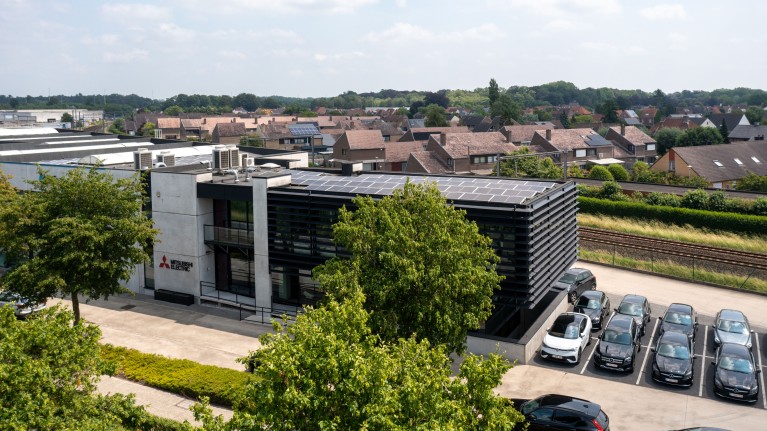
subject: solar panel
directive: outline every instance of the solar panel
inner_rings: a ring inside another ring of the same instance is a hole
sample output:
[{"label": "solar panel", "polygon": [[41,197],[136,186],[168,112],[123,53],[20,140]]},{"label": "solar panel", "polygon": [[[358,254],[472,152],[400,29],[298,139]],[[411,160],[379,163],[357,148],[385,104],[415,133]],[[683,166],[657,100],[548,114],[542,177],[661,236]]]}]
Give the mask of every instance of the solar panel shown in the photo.
[{"label": "solar panel", "polygon": [[310,125],[288,125],[288,129],[293,136],[308,136],[320,134],[319,130],[315,127]]}]

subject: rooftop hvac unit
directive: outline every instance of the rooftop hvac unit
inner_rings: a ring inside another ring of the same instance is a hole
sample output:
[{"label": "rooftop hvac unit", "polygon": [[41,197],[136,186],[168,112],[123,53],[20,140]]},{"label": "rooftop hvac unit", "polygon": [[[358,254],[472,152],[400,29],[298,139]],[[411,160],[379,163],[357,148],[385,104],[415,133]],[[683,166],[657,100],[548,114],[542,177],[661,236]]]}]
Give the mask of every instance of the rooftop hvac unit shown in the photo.
[{"label": "rooftop hvac unit", "polygon": [[152,159],[152,152],[144,148],[140,148],[134,152],[134,163],[133,165],[135,170],[145,170],[150,168],[153,166]]},{"label": "rooftop hvac unit", "polygon": [[240,159],[239,150],[237,146],[235,145],[228,145],[227,149],[229,153],[230,161],[230,167],[235,168],[240,167]]},{"label": "rooftop hvac unit", "polygon": [[159,163],[163,163],[167,166],[174,166],[175,164],[175,155],[169,151],[163,151],[158,154],[157,153],[156,161]]},{"label": "rooftop hvac unit", "polygon": [[246,154],[241,154],[240,161],[241,159],[241,167],[244,168],[250,167],[254,166],[254,158],[250,157]]},{"label": "rooftop hvac unit", "polygon": [[212,154],[212,168],[216,170],[228,169],[230,167],[229,152],[224,145],[218,145],[213,147]]}]

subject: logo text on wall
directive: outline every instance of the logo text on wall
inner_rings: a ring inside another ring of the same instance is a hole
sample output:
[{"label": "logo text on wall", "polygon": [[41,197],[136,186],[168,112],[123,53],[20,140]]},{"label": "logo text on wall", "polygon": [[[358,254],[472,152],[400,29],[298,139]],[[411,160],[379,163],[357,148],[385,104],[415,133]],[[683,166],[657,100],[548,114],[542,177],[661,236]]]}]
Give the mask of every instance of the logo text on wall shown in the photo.
[{"label": "logo text on wall", "polygon": [[189,272],[193,266],[193,262],[174,259],[171,259],[169,263],[166,256],[163,256],[161,261],[159,267],[168,269]]}]

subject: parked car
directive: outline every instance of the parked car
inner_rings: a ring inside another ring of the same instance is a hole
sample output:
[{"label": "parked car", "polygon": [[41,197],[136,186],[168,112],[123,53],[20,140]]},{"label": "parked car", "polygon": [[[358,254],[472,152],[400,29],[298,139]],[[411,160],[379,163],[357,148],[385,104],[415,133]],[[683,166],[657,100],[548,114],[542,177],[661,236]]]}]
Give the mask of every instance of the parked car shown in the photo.
[{"label": "parked car", "polygon": [[713,374],[715,395],[739,401],[756,402],[758,398],[759,388],[759,382],[758,375],[760,371],[755,365],[754,356],[749,348],[741,344],[724,342],[717,349],[714,362],[715,370]]},{"label": "parked car", "polygon": [[615,310],[617,314],[632,316],[639,327],[642,335],[644,335],[646,331],[646,327],[650,320],[651,312],[651,307],[645,296],[629,294],[624,296],[620,304]]},{"label": "parked car", "polygon": [[519,399],[513,399],[514,406],[525,416],[529,431],[544,430],[609,431],[609,418],[597,403],[564,395],[549,394],[531,400]]},{"label": "parked car", "polygon": [[609,298],[607,296],[604,292],[596,290],[589,290],[582,293],[576,301],[574,307],[574,312],[582,313],[588,315],[592,323],[592,328],[597,328],[601,329],[609,316],[611,307]]},{"label": "parked car", "polygon": [[566,271],[554,285],[554,289],[565,290],[567,293],[569,302],[574,303],[580,294],[587,290],[591,290],[596,289],[596,278],[590,270],[581,268],[571,268]]},{"label": "parked car", "polygon": [[544,337],[540,353],[542,358],[561,361],[573,364],[579,363],[581,359],[582,353],[586,346],[590,344],[591,322],[587,315],[580,313],[567,312],[558,316]]},{"label": "parked car", "polygon": [[34,303],[28,299],[22,297],[18,294],[6,291],[0,291],[0,307],[7,305],[10,305],[14,307],[14,313],[17,318],[22,319],[37,311],[44,309],[47,305],[44,303]]},{"label": "parked car", "polygon": [[714,325],[714,338],[715,346],[725,343],[734,343],[743,345],[749,348],[752,348],[752,332],[748,320],[742,312],[736,310],[726,309],[722,309],[717,313]]},{"label": "parked car", "polygon": [[668,308],[664,316],[660,317],[661,323],[659,330],[660,334],[669,331],[679,332],[684,334],[694,342],[698,321],[697,315],[692,306],[686,304],[672,303]]},{"label": "parked car", "polygon": [[659,338],[655,347],[650,348],[654,351],[652,370],[652,378],[656,381],[663,383],[681,386],[690,386],[693,384],[694,372],[694,353],[692,339],[682,332],[666,331]]},{"label": "parked car", "polygon": [[594,353],[594,364],[599,367],[619,371],[633,371],[636,361],[636,355],[641,350],[640,339],[640,332],[639,327],[632,316],[616,314],[609,321],[599,339],[598,344]]}]

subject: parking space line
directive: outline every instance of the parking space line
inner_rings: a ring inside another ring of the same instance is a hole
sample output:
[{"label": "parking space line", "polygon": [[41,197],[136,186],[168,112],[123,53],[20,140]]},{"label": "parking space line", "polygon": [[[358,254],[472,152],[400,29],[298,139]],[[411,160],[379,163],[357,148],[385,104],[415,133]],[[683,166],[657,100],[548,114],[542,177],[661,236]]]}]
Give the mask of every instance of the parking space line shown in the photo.
[{"label": "parking space line", "polygon": [[[763,407],[767,410],[767,398],[765,398],[764,376],[763,373],[759,373],[760,379],[760,384],[762,395],[763,403]],[[759,334],[757,333],[754,338],[756,343],[756,347],[758,360],[759,364],[759,369],[762,370],[762,357],[760,348],[759,343]]]},{"label": "parking space line", "polygon": [[707,335],[708,325],[704,325],[703,351],[701,361],[700,385],[699,390],[699,397],[702,397],[705,372],[706,361],[707,343]]},{"label": "parking space line", "polygon": [[[582,368],[579,374],[584,374],[584,373],[592,359],[599,344],[598,337],[593,337],[596,341],[596,342],[586,362]],[[602,327],[600,328],[600,332],[606,326],[606,322],[602,322]],[[608,323],[615,313],[614,310],[610,315],[608,319]]]},{"label": "parking space line", "polygon": [[657,326],[661,319],[655,319],[655,323],[652,330],[650,339],[646,349],[645,355],[642,364],[641,368],[639,368],[638,376],[635,384],[638,385],[640,381],[646,365],[650,350],[650,346],[652,346],[652,342],[657,328]]}]

